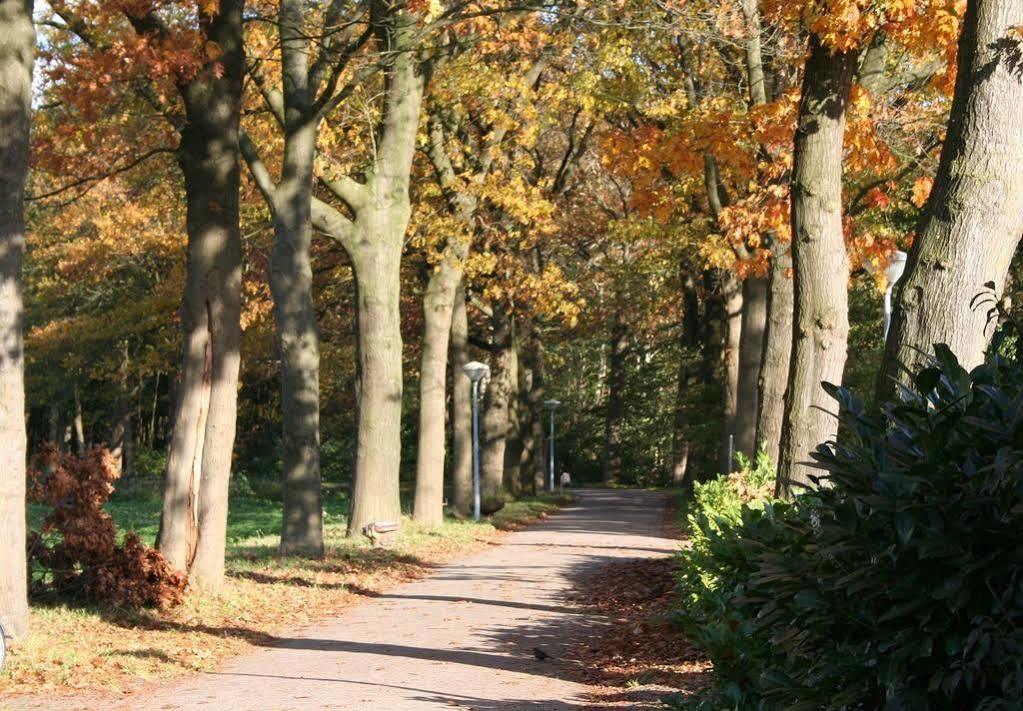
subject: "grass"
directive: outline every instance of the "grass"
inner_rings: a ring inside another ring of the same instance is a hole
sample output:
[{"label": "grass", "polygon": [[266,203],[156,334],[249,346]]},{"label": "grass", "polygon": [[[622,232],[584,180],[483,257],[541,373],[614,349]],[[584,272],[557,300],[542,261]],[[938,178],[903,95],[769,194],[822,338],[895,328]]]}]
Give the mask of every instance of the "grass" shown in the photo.
[{"label": "grass", "polygon": [[[441,528],[426,529],[405,518],[393,549],[373,549],[365,540],[345,538],[347,503],[342,492],[330,492],[325,498],[325,558],[313,561],[276,556],[281,514],[279,503],[251,497],[232,497],[228,527],[227,578],[223,589],[216,594],[189,593],[184,604],[175,609],[133,611],[108,607],[84,606],[61,600],[33,600],[32,634],[14,647],[0,676],[0,696],[17,693],[105,691],[124,691],[146,681],[211,669],[228,657],[269,642],[286,629],[297,627],[337,612],[357,599],[401,582],[421,577],[447,559],[480,549],[500,536],[500,530],[515,529],[550,513],[566,501],[561,497],[543,497],[512,502],[490,519],[477,523],[449,518]],[[146,542],[154,541],[159,521],[160,500],[150,497],[115,498],[106,506],[120,528],[137,532]],[[32,506],[29,514],[30,526],[39,527],[46,508]]]}]

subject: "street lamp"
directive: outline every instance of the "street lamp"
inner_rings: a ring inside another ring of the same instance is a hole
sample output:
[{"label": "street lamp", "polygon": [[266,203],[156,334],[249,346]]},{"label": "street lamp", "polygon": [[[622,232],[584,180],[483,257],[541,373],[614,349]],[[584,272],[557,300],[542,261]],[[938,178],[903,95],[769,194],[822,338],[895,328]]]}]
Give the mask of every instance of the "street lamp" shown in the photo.
[{"label": "street lamp", "polygon": [[894,287],[903,275],[906,266],[907,254],[902,251],[896,250],[891,256],[886,272],[887,285],[884,296],[884,339],[886,340],[890,326],[892,314],[892,297]]},{"label": "street lamp", "polygon": [[553,399],[544,401],[544,406],[550,413],[549,457],[549,490],[552,494],[555,489],[555,437],[554,420],[555,410],[561,405],[560,401]]},{"label": "street lamp", "polygon": [[474,521],[480,521],[480,501],[479,440],[478,390],[480,381],[490,375],[490,367],[483,363],[474,361],[463,366],[463,370],[472,383],[473,448],[473,511]]}]

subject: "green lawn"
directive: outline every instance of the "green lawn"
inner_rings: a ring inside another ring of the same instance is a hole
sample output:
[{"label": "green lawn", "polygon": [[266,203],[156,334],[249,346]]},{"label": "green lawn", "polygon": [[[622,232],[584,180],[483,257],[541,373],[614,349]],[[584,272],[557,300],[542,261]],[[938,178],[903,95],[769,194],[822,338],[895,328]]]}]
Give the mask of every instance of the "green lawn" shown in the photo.
[{"label": "green lawn", "polygon": [[[227,542],[230,555],[238,555],[250,558],[265,549],[269,555],[276,546],[282,522],[282,506],[280,501],[254,496],[234,495],[230,500],[228,520]],[[135,532],[146,543],[154,545],[159,526],[162,501],[156,494],[136,494],[130,495],[116,495],[104,506],[113,518],[120,534]],[[566,497],[546,495],[508,503],[503,509],[487,519],[496,528],[509,528],[550,512],[566,501]],[[324,526],[327,540],[344,537],[348,508],[347,489],[339,487],[324,489]],[[31,530],[39,530],[47,513],[48,507],[41,504],[29,504],[28,521]],[[403,510],[410,510],[411,492],[403,492]],[[456,526],[461,522],[451,517],[450,523]]]}]

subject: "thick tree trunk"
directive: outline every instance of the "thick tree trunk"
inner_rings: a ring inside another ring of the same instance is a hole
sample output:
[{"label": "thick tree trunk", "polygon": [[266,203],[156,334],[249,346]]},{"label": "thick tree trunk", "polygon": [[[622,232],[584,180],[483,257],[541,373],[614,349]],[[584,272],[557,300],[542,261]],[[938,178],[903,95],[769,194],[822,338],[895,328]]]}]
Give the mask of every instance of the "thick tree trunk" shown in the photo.
[{"label": "thick tree trunk", "polygon": [[894,396],[896,380],[907,378],[905,367],[912,373],[935,343],[947,344],[967,370],[981,363],[998,318],[989,311],[1001,297],[1008,269],[1023,231],[1023,183],[1017,174],[1023,162],[1023,134],[1018,113],[1023,102],[1023,84],[1020,80],[1019,43],[1011,35],[1023,20],[1023,3],[1019,0],[972,0],[968,4],[959,45],[957,78],[948,131],[923,226],[909,253],[906,273],[899,285],[895,309],[877,390],[879,401]]},{"label": "thick tree trunk", "polygon": [[188,84],[180,88],[186,106],[187,120],[177,154],[184,175],[187,206],[188,264],[182,312],[184,344],[180,383],[173,420],[174,429],[169,446],[163,508],[158,547],[173,565],[188,571],[191,584],[216,590],[223,582],[228,489],[235,432],[240,330],[241,245],[239,222],[239,196],[238,127],[243,68],[242,35],[242,0],[221,0],[218,14],[204,20],[208,38],[221,49],[217,68],[208,66]]},{"label": "thick tree trunk", "polygon": [[739,362],[738,397],[735,431],[735,449],[751,458],[756,456],[756,427],[759,408],[759,379],[763,354],[768,310],[768,281],[766,277],[749,276],[743,284],[741,328]]},{"label": "thick tree trunk", "polygon": [[[436,526],[443,522],[443,501],[445,446],[446,377],[448,366],[448,349],[452,331],[452,316],[461,276],[460,270],[445,257],[432,273],[423,299],[424,329],[420,374],[420,400],[414,520],[425,525]],[[454,374],[454,378],[468,379],[463,375]]]},{"label": "thick tree trunk", "polygon": [[360,533],[366,524],[381,521],[397,521],[401,514],[399,493],[402,393],[402,341],[400,325],[400,264],[402,241],[409,213],[397,205],[392,215],[382,212],[377,220],[371,220],[367,214],[360,215],[358,229],[367,231],[363,239],[364,251],[357,252],[353,260],[358,283],[359,405],[355,476],[348,531],[350,536]]},{"label": "thick tree trunk", "polygon": [[317,87],[311,84],[309,69],[310,41],[305,29],[305,4],[299,0],[283,0],[280,7],[279,26],[283,88],[285,141],[282,177],[271,199],[275,236],[270,275],[281,367],[282,462],[284,491],[280,554],[315,558],[324,555],[320,460],[319,381],[320,354],[318,324],[312,295],[311,222],[313,167],[319,121],[311,109]]},{"label": "thick tree trunk", "polygon": [[846,358],[848,327],[847,283],[849,268],[842,227],[842,160],[846,105],[856,64],[856,51],[832,52],[815,37],[811,37],[796,131],[792,188],[792,243],[794,278],[794,339],[784,416],[778,484],[779,494],[790,495],[795,484],[810,484],[809,451],[836,435],[837,422],[832,414],[835,406],[820,385],[824,381],[840,385]]},{"label": "thick tree trunk", "polygon": [[792,261],[788,248],[784,245],[774,244],[772,250],[767,328],[764,339],[764,349],[759,377],[759,408],[757,424],[756,450],[765,453],[773,464],[778,464],[786,392],[792,347],[793,301],[794,297],[793,280],[790,274]]},{"label": "thick tree trunk", "polygon": [[282,456],[284,492],[280,554],[319,557],[323,555],[319,409],[319,330],[312,296],[311,237],[310,212],[313,150],[315,145],[315,127],[304,125],[291,132],[285,147],[285,177],[277,191],[274,214],[275,240],[271,261],[271,283],[281,365]]},{"label": "thick tree trunk", "polygon": [[459,513],[469,514],[472,504],[472,436],[471,383],[462,368],[469,362],[467,339],[468,329],[464,278],[457,285],[453,306],[450,336],[450,352],[452,387],[451,417],[452,427],[451,483],[453,508]]},{"label": "thick tree trunk", "polygon": [[496,310],[493,320],[493,362],[490,379],[486,388],[480,434],[481,440],[481,496],[487,503],[488,507],[498,502],[503,497],[505,453],[509,422],[509,405],[513,390],[512,379],[512,328],[510,318]]},{"label": "thick tree trunk", "polygon": [[399,493],[401,411],[402,405],[402,342],[400,316],[401,256],[410,214],[409,182],[416,143],[425,78],[419,75],[415,52],[414,19],[397,6],[374,0],[373,21],[381,51],[388,55],[383,111],[374,163],[354,205],[355,218],[346,246],[354,266],[358,292],[359,408],[354,481],[348,529],[348,536],[360,534],[366,523],[399,520],[401,509]]},{"label": "thick tree trunk", "polygon": [[625,398],[628,333],[627,326],[616,319],[608,344],[607,402],[605,416],[604,449],[602,465],[602,476],[604,483],[616,483],[622,480],[622,451],[624,432],[625,410]]},{"label": "thick tree trunk", "polygon": [[0,330],[4,346],[0,353],[0,622],[7,634],[15,638],[25,637],[29,630],[26,549],[26,433],[24,380],[22,266],[25,244],[24,191],[28,162],[35,38],[32,16],[32,2],[24,0],[0,0],[0,157]]}]

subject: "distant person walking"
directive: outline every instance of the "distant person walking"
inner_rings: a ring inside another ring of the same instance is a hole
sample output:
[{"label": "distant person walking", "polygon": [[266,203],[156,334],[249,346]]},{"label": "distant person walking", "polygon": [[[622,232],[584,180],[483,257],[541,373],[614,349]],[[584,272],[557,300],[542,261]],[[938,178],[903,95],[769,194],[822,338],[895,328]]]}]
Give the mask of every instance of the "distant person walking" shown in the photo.
[{"label": "distant person walking", "polygon": [[561,492],[563,493],[565,489],[571,485],[571,477],[568,471],[563,471],[560,478],[560,482]]}]

